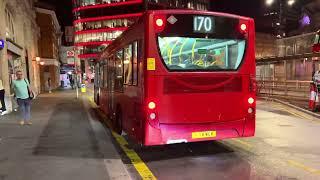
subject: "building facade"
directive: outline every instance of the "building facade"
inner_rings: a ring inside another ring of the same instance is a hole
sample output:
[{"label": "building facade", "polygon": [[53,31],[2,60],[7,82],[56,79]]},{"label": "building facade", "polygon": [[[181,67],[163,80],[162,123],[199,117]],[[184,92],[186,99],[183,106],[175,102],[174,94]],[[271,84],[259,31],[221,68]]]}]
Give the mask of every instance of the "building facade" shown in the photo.
[{"label": "building facade", "polygon": [[55,13],[53,10],[46,9],[37,7],[36,10],[37,17],[36,20],[39,27],[41,36],[38,41],[39,47],[39,55],[41,59],[40,74],[41,87],[41,91],[44,92],[49,91],[49,79],[51,80],[50,87],[52,89],[58,88],[60,85],[60,68],[59,53],[59,49],[61,45],[61,38],[62,34],[60,26]]},{"label": "building facade", "polygon": [[[277,39],[273,42],[268,42],[269,44],[263,46],[275,47],[274,53],[266,54],[263,56],[257,56],[257,78],[264,80],[272,80],[279,81],[294,80],[307,81],[311,80],[314,72],[320,70],[320,54],[312,53],[312,48],[314,40],[316,36],[316,32],[313,32],[281,39]],[[257,47],[257,52],[259,50]]]},{"label": "building facade", "polygon": [[4,48],[0,52],[0,78],[3,82],[6,93],[6,103],[8,111],[11,111],[15,107],[13,97],[13,90],[11,87],[12,81],[16,78],[14,73],[18,70],[23,71],[25,78],[29,80],[32,88],[37,95],[40,91],[39,64],[35,61],[38,56],[38,40],[40,36],[40,31],[37,25],[34,4],[34,0],[0,0],[0,39],[5,42]]},{"label": "building facade", "polygon": [[74,30],[73,26],[65,26],[64,34],[63,38],[64,37],[63,45],[69,46],[73,46],[74,44]]},{"label": "building facade", "polygon": [[75,37],[75,45],[77,48],[77,53],[82,61],[85,65],[86,72],[89,77],[91,72],[92,74],[94,61],[100,52],[104,49],[116,38],[139,18],[146,9],[163,9],[172,8],[187,9],[208,10],[209,6],[209,0],[73,0],[73,5]]}]

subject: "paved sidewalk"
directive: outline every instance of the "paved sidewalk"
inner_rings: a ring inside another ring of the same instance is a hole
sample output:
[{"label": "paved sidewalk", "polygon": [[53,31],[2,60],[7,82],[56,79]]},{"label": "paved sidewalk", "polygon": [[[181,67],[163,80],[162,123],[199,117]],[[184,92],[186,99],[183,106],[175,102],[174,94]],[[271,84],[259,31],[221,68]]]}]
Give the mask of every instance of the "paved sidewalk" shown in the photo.
[{"label": "paved sidewalk", "polygon": [[130,179],[126,169],[122,162],[118,153],[113,144],[110,134],[97,120],[90,105],[86,96],[82,97],[77,100],[73,91],[68,90],[49,94],[40,95],[37,99],[33,101],[32,112],[32,126],[22,126],[18,125],[19,116],[18,112],[0,117],[0,180],[70,180],[68,179],[83,180]]}]

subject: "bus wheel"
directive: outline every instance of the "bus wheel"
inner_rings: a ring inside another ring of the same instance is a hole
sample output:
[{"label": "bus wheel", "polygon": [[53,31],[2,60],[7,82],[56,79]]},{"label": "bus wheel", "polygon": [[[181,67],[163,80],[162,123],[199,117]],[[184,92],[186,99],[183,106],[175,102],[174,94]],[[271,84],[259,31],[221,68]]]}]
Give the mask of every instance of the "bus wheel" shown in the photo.
[{"label": "bus wheel", "polygon": [[120,109],[118,109],[116,114],[114,126],[115,132],[119,134],[120,136],[122,132],[122,113]]},{"label": "bus wheel", "polygon": [[98,93],[97,95],[97,104],[99,107],[100,103],[100,97]]}]

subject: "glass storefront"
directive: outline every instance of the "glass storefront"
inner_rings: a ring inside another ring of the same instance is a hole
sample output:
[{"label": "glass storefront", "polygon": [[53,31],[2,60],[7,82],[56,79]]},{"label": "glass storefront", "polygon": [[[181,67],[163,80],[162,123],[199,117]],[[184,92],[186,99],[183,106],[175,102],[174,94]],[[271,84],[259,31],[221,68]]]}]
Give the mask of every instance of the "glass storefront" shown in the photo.
[{"label": "glass storefront", "polygon": [[9,76],[10,90],[10,94],[14,93],[13,92],[12,86],[12,81],[16,79],[15,75],[18,70],[22,70],[24,74],[26,72],[24,68],[23,67],[22,60],[20,56],[13,53],[9,51],[7,51],[8,63]]}]

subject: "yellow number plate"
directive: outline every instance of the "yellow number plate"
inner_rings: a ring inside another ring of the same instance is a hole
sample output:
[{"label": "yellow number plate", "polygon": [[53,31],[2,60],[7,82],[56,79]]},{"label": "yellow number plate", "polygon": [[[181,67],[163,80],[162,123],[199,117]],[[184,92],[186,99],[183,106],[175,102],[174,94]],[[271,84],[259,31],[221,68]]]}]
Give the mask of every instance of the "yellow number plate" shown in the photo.
[{"label": "yellow number plate", "polygon": [[204,131],[202,132],[192,132],[192,139],[208,138],[216,137],[217,134],[216,131]]}]

